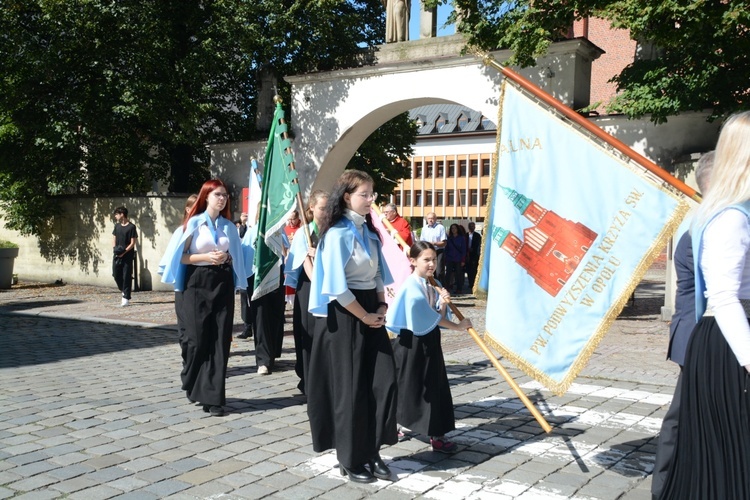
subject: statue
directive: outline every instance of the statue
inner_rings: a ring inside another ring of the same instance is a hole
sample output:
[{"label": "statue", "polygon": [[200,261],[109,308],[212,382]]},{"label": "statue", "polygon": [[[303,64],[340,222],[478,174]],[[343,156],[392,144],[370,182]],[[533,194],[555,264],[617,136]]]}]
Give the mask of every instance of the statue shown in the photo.
[{"label": "statue", "polygon": [[409,24],[411,0],[382,0],[383,4],[386,9],[386,33],[385,42],[389,43],[405,41],[409,41]]}]

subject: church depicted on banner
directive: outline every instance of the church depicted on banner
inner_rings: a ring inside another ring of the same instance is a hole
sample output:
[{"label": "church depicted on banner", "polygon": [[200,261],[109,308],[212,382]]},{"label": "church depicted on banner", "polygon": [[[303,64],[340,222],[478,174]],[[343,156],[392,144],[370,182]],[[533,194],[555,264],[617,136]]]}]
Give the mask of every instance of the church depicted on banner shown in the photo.
[{"label": "church depicted on banner", "polygon": [[598,235],[583,224],[562,218],[556,213],[546,209],[531,199],[510,188],[500,186],[517,211],[535,225],[523,230],[523,240],[510,231],[499,226],[493,226],[491,236],[501,249],[505,250],[534,279],[535,283],[554,297],[566,283]]}]

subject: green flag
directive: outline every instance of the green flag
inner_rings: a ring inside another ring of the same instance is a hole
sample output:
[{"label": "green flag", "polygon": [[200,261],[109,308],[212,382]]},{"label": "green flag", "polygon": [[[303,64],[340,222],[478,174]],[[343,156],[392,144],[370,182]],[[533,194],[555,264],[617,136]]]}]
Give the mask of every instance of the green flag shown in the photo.
[{"label": "green flag", "polygon": [[259,220],[258,225],[258,235],[254,260],[255,276],[252,298],[254,300],[270,292],[277,290],[281,283],[280,268],[283,252],[283,238],[286,221],[296,208],[296,198],[299,191],[299,184],[294,182],[297,178],[297,173],[292,166],[293,160],[289,139],[284,137],[287,131],[287,124],[283,123],[284,113],[281,104],[277,102],[265,155]]}]

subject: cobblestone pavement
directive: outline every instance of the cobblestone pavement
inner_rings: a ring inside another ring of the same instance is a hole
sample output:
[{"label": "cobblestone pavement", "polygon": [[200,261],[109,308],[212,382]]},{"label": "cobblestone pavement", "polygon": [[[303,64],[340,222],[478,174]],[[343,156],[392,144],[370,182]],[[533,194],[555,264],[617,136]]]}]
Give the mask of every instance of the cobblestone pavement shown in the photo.
[{"label": "cobblestone pavement", "polygon": [[[180,355],[176,342],[172,293],[136,292],[129,308],[120,308],[118,291],[77,285],[52,286],[25,283],[0,292],[0,497],[93,499],[116,498],[212,498],[347,499],[372,498],[497,499],[648,499],[655,438],[672,393],[678,369],[664,359],[668,327],[657,318],[663,299],[663,272],[655,271],[646,276],[635,296],[600,345],[582,375],[563,397],[555,396],[511,366],[505,366],[554,429],[547,435],[467,335],[446,332],[443,339],[458,428],[449,436],[461,446],[454,456],[431,452],[426,436],[411,435],[409,439],[380,452],[394,474],[394,480],[355,485],[339,475],[334,452],[319,454],[312,450],[304,398],[296,389],[293,341],[287,330],[283,356],[270,376],[256,375],[253,341],[234,340],[227,383],[228,413],[224,418],[211,417],[187,401],[179,387]],[[482,333],[485,304],[470,296],[460,296],[456,303]]]}]

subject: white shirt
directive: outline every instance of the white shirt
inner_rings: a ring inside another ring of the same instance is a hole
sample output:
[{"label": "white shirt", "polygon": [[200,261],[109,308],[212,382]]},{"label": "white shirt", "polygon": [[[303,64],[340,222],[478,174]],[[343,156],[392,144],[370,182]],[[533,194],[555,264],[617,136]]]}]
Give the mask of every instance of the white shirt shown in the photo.
[{"label": "white shirt", "polygon": [[[215,229],[218,242],[214,242],[214,237],[209,227],[205,224],[200,224],[191,241],[189,251],[192,254],[208,253],[216,249],[226,252],[229,248],[229,239],[220,228]],[[201,266],[210,266],[211,262],[199,262],[192,265]]]},{"label": "white shirt", "polygon": [[707,226],[702,237],[702,251],[700,265],[706,282],[708,306],[713,309],[717,323],[740,365],[744,366],[750,364],[750,326],[745,312],[738,299],[750,299],[750,261],[747,257],[750,250],[750,223],[746,215],[738,210],[729,209],[716,216]]},{"label": "white shirt", "polygon": [[439,243],[447,240],[447,236],[446,231],[443,225],[439,223],[436,223],[435,226],[431,226],[427,225],[422,228],[421,237],[421,241],[426,241],[432,243]]},{"label": "white shirt", "polygon": [[[367,238],[366,242],[369,246],[369,255],[361,245],[359,240],[355,238],[351,257],[344,267],[348,289],[341,295],[337,296],[337,301],[344,307],[353,302],[356,298],[350,290],[365,290],[375,288],[377,292],[381,292],[385,289],[379,270],[379,260],[376,243]],[[347,219],[351,220],[362,238],[364,238],[364,229],[365,217],[347,208],[343,213]]]}]

